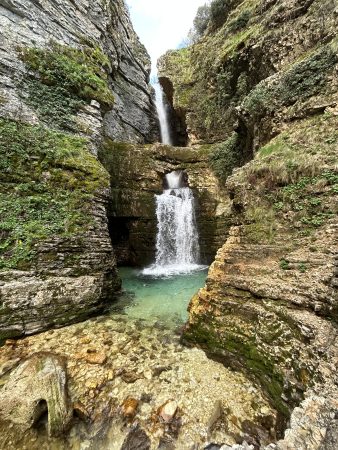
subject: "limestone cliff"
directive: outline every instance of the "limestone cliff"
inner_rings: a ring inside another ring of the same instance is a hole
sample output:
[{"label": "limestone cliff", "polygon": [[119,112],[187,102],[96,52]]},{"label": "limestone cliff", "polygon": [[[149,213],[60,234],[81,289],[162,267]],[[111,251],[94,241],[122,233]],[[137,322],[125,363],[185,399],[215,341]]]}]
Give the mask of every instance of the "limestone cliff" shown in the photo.
[{"label": "limestone cliff", "polygon": [[186,122],[190,143],[210,143],[210,162],[231,205],[233,226],[228,240],[218,253],[209,273],[206,285],[191,301],[189,322],[184,335],[185,342],[199,344],[217,358],[236,369],[245,371],[258,381],[282,416],[288,418],[292,408],[306,398],[292,415],[291,428],[277,448],[330,448],[330,429],[335,429],[334,412],[337,407],[337,393],[335,383],[335,369],[337,362],[337,193],[338,105],[337,1],[253,1],[232,1],[222,23],[216,27],[211,23],[200,41],[188,48],[167,53],[159,62],[161,80],[181,123]]},{"label": "limestone cliff", "polygon": [[0,338],[33,333],[52,326],[59,326],[82,319],[102,309],[119,286],[115,268],[115,260],[108,231],[106,208],[109,196],[109,175],[95,158],[104,136],[124,141],[145,142],[153,140],[157,133],[152,94],[148,84],[150,61],[145,49],[140,43],[132,27],[124,1],[26,1],[8,0],[0,4],[1,43],[0,48],[0,133],[1,137],[0,204]]},{"label": "limestone cliff", "polygon": [[181,170],[185,172],[189,186],[194,192],[196,211],[201,253],[201,263],[210,264],[213,260],[217,251],[226,239],[229,227],[231,223],[229,201],[224,201],[224,197],[217,178],[210,168],[208,157],[209,147],[191,148],[178,148],[157,144],[144,146],[118,143],[107,138],[99,153],[99,158],[111,176],[111,196],[108,212],[113,243],[119,264],[146,265],[155,261],[155,247],[157,227],[155,194],[163,193],[165,174],[177,170]]}]

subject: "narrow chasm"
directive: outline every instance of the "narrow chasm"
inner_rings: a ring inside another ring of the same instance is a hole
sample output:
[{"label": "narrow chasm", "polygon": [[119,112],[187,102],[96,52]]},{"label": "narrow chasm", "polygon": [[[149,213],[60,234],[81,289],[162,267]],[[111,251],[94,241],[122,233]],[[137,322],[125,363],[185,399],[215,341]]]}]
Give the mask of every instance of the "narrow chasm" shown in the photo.
[{"label": "narrow chasm", "polygon": [[[337,416],[338,295],[337,222],[338,69],[337,8],[334,0],[211,0],[200,4],[190,31],[179,28],[196,6],[193,0],[186,0],[184,6],[170,2],[144,2],[141,9],[135,0],[76,1],[44,2],[3,2],[0,11],[1,42],[0,71],[0,450],[314,450],[338,449]],[[133,28],[132,19],[150,48],[151,58]],[[167,50],[170,40],[177,43],[177,49]],[[149,31],[153,25],[155,36],[149,41]]]},{"label": "narrow chasm", "polygon": [[165,106],[167,110],[168,120],[170,127],[172,138],[172,145],[179,147],[187,147],[189,138],[187,130],[186,115],[185,111],[181,108],[175,109],[173,105],[173,98],[174,90],[173,85],[170,79],[165,77],[159,77],[158,80],[161,87],[163,91],[164,95]]}]

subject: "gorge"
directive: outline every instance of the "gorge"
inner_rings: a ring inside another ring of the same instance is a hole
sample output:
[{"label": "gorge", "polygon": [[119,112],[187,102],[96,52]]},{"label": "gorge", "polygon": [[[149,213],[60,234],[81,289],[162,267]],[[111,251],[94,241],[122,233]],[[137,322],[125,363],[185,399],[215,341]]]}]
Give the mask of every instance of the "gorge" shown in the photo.
[{"label": "gorge", "polygon": [[0,449],[42,449],[335,450],[338,442],[337,317],[338,305],[337,176],[338,158],[338,6],[336,0],[213,0],[206,7],[202,25],[186,47],[169,51],[158,60],[158,81],[151,87],[151,59],[134,31],[124,0],[5,0],[0,5]]}]

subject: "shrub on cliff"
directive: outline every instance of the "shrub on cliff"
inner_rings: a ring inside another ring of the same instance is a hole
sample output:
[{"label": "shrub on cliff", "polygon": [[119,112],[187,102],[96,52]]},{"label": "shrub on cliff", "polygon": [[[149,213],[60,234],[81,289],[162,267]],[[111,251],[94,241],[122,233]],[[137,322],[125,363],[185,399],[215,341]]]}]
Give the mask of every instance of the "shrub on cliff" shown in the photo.
[{"label": "shrub on cliff", "polygon": [[217,145],[214,150],[210,156],[210,164],[216,175],[222,180],[226,180],[227,178],[232,172],[234,168],[240,166],[241,162],[241,153],[238,148],[240,139],[238,133],[234,132],[227,141],[224,142]]},{"label": "shrub on cliff", "polygon": [[74,97],[74,95],[79,99],[89,102],[95,100],[105,107],[111,107],[114,102],[114,98],[111,92],[108,82],[108,74],[111,70],[110,62],[100,48],[83,47],[82,49],[64,46],[51,41],[50,48],[46,49],[36,48],[18,48],[19,56],[28,68],[32,71],[37,73],[39,77],[39,82],[47,86],[61,88]]},{"label": "shrub on cliff", "polygon": [[229,13],[233,7],[234,1],[232,0],[213,0],[210,5],[210,25],[213,31],[214,30],[222,26],[226,21],[228,17]]}]

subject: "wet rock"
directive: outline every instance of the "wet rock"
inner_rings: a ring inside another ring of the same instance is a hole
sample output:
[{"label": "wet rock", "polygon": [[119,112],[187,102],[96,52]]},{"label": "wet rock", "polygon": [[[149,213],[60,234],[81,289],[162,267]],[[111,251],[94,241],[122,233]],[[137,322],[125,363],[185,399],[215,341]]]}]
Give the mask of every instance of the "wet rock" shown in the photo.
[{"label": "wet rock", "polygon": [[2,389],[0,393],[0,416],[2,420],[12,422],[16,425],[23,431],[27,430],[33,426],[47,410],[48,412],[48,432],[50,436],[55,436],[63,434],[68,427],[72,416],[72,411],[68,401],[67,384],[67,379],[64,359],[56,355],[44,353],[39,353],[26,360],[16,369],[12,373],[8,381]]},{"label": "wet rock", "polygon": [[134,398],[130,397],[125,400],[122,405],[122,416],[130,421],[135,417],[139,403],[139,401]]},{"label": "wet rock", "polygon": [[97,364],[101,365],[105,363],[107,359],[107,357],[105,353],[103,352],[99,352],[93,351],[95,352],[87,352],[84,356],[84,358],[88,363],[93,364]]},{"label": "wet rock", "polygon": [[121,374],[121,376],[122,380],[126,383],[131,384],[138,380],[139,379],[143,377],[141,376],[135,372],[131,371],[126,371]]},{"label": "wet rock", "polygon": [[174,401],[169,401],[162,405],[159,409],[158,414],[162,419],[164,422],[169,423],[173,420],[177,411],[178,407],[177,403]]},{"label": "wet rock", "polygon": [[149,450],[151,447],[151,442],[148,436],[144,430],[143,430],[138,426],[137,426],[131,430],[122,445],[121,450]]}]

